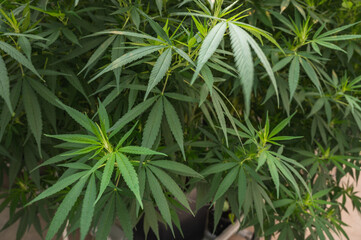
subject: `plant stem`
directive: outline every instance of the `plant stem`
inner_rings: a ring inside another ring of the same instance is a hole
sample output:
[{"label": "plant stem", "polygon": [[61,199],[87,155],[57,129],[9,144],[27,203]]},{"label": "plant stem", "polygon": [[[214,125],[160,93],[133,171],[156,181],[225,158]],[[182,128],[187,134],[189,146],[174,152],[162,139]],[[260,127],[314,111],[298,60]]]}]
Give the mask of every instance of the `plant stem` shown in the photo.
[{"label": "plant stem", "polygon": [[164,94],[165,88],[167,84],[169,76],[170,76],[170,74],[168,71],[166,78],[163,88],[161,94],[162,96]]}]

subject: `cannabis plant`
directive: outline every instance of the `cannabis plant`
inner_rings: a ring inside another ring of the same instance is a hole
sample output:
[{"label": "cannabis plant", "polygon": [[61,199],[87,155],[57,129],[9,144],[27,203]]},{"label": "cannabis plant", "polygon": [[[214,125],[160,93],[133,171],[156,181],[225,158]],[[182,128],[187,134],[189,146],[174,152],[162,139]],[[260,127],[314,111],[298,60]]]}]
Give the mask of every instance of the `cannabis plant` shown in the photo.
[{"label": "cannabis plant", "polygon": [[[231,221],[239,221],[241,228],[254,226],[256,235],[269,239],[273,236],[283,239],[337,239],[342,235],[348,239],[340,213],[345,210],[345,200],[350,199],[354,208],[361,213],[361,201],[350,184],[340,185],[341,177],[348,175],[357,181],[360,175],[361,89],[361,45],[360,2],[355,0],[319,1],[280,0],[268,1],[190,0],[179,1],[153,0],[149,1],[135,0],[71,0],[56,2],[40,1],[3,1],[0,5],[0,89],[1,103],[0,132],[1,178],[3,187],[0,211],[9,208],[10,217],[3,230],[20,220],[16,238],[20,240],[30,226],[34,226],[40,236],[46,231],[46,239],[60,238],[64,234],[80,231],[80,240],[92,233],[98,239],[106,239],[113,224],[118,223],[129,240],[133,238],[135,228],[147,234],[151,231],[159,238],[160,225],[164,225],[174,234],[176,228],[182,233],[179,211],[194,214],[205,205],[213,211],[214,232],[226,205],[230,207],[228,215]],[[196,208],[191,208],[186,195],[194,189],[197,193]],[[43,226],[41,219],[50,224]]]}]

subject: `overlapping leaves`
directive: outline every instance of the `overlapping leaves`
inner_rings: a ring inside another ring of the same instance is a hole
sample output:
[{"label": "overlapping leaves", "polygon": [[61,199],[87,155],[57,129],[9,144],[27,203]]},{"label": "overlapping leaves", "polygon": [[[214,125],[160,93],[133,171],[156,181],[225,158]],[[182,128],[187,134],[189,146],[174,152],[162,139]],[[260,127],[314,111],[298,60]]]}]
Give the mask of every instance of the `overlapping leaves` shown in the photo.
[{"label": "overlapping leaves", "polygon": [[[139,161],[133,161],[128,158],[134,155],[159,155],[166,156],[166,154],[149,149],[145,147],[126,145],[127,139],[132,134],[134,127],[126,133],[120,138],[115,149],[110,142],[107,133],[110,127],[108,115],[103,104],[99,102],[98,115],[100,119],[100,126],[91,120],[85,115],[70,107],[63,105],[71,117],[89,131],[88,134],[71,134],[49,135],[50,137],[64,141],[68,143],[76,144],[72,151],[54,157],[46,161],[42,166],[61,162],[69,158],[68,163],[57,165],[67,167],[75,172],[69,176],[64,176],[57,182],[28,203],[28,206],[53,195],[75,183],[71,188],[60,205],[50,225],[46,239],[52,239],[60,228],[64,222],[82,192],[85,185],[87,185],[84,197],[82,203],[82,211],[80,221],[81,236],[83,240],[91,225],[94,212],[94,206],[103,207],[100,203],[105,204],[100,200],[108,195],[109,190],[122,191],[118,184],[121,176],[125,184],[134,195],[138,202],[139,206],[143,208],[143,201],[140,191],[140,184],[135,167],[139,165]],[[170,191],[179,202],[191,212],[192,211],[186,198],[183,191],[179,188],[177,184],[162,168],[172,171],[176,170],[178,174],[196,177],[202,177],[192,169],[182,164],[164,160],[153,161],[146,166],[147,172],[147,177],[156,203],[160,208],[161,214],[169,226],[172,227],[172,221],[168,204],[162,188],[161,183]],[[102,239],[109,234],[111,224],[115,215],[107,216],[106,214],[114,214],[114,199],[121,197],[115,192],[105,206],[103,214],[108,223],[104,225],[104,229],[98,231],[97,238]],[[123,202],[118,211],[119,216],[129,216]],[[131,226],[122,219],[128,238],[132,237]],[[76,161],[78,155],[83,155],[85,162],[80,161]],[[116,184],[113,183],[114,174],[117,179]],[[97,190],[97,179],[99,179],[99,190]],[[65,159],[61,156],[67,156]],[[162,100],[158,101],[162,104]]]}]

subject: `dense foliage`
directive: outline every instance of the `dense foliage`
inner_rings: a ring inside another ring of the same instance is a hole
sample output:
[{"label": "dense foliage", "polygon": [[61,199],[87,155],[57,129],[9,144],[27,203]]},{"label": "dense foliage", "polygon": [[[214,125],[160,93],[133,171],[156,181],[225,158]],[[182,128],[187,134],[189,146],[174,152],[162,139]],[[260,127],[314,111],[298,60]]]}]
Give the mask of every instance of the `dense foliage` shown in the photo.
[{"label": "dense foliage", "polygon": [[132,228],[141,220],[146,233],[151,229],[157,236],[159,223],[180,228],[177,210],[192,211],[185,194],[197,188],[197,208],[214,204],[214,226],[218,223],[225,204],[229,205],[234,219],[239,219],[242,227],[254,225],[257,235],[269,238],[276,233],[282,239],[334,239],[330,234],[345,235],[340,214],[347,198],[360,213],[361,199],[357,197],[351,185],[339,185],[340,179],[347,174],[357,180],[360,175],[359,163],[361,119],[360,86],[361,35],[361,2],[357,0],[305,0],[251,0],[245,1],[211,0],[121,0],[39,1],[2,1],[0,13],[0,87],[1,105],[0,130],[1,179],[7,179],[10,189],[3,191],[0,211],[9,206],[11,216],[4,229],[20,219],[17,239],[21,238],[31,224],[41,234],[40,217],[49,222],[46,239],[51,239],[66,228],[70,234],[80,228],[81,238],[96,230],[96,239],[105,239],[117,218],[129,240],[133,238]]}]

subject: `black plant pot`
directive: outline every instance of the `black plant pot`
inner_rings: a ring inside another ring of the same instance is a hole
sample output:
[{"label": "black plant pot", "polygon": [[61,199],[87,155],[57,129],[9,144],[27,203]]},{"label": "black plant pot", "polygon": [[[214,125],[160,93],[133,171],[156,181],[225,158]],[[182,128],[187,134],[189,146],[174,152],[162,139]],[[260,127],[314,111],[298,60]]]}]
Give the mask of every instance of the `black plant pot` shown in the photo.
[{"label": "black plant pot", "polygon": [[[173,228],[175,233],[175,237],[173,237],[171,230],[161,223],[159,223],[159,232],[160,240],[183,240],[181,239],[188,240],[200,240],[203,238],[206,226],[208,211],[208,207],[203,207],[197,211],[196,215],[194,216],[187,212],[178,212],[179,217],[181,226],[183,233],[183,237],[177,228],[173,224]],[[134,240],[142,240],[146,239],[143,229],[143,222],[141,219],[134,232]],[[147,238],[147,240],[157,240],[156,236],[150,228]]]},{"label": "black plant pot", "polygon": [[[214,211],[212,208],[209,212],[208,216],[208,220],[207,229],[209,233],[213,233],[211,234],[215,236],[213,237],[219,236],[228,226],[232,224],[232,223],[228,216],[230,212],[231,211],[223,212],[219,222],[215,229],[215,232],[214,229]],[[212,232],[214,231],[214,233]]]}]

